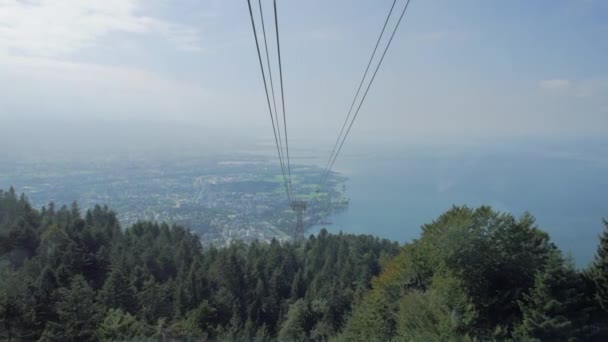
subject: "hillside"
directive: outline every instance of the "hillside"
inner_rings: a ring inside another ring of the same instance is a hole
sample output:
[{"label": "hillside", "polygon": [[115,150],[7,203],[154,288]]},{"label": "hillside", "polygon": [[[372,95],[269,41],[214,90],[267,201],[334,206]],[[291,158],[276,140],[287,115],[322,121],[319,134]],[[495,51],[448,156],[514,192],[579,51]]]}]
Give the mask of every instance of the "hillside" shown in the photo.
[{"label": "hillside", "polygon": [[[76,204],[58,209],[51,205],[39,211],[32,208],[25,197],[17,198],[14,191],[0,192],[0,225],[2,274],[0,282],[0,338],[57,340],[128,339],[138,336],[206,339],[226,339],[285,336],[302,333],[322,339],[333,335],[342,328],[354,302],[368,290],[371,279],[381,271],[382,264],[398,253],[398,244],[368,236],[330,235],[324,231],[301,244],[255,243],[248,245],[236,243],[226,248],[203,248],[197,236],[180,227],[146,222],[140,222],[122,230],[113,212],[107,208],[98,206],[82,215]],[[301,316],[300,308],[306,308],[312,315]]]},{"label": "hillside", "polygon": [[57,208],[52,204],[39,210],[32,208],[25,196],[18,196],[12,190],[0,193],[0,339],[65,341],[130,339],[141,338],[179,340],[411,340],[415,341],[536,339],[543,340],[601,340],[607,336],[608,299],[608,223],[601,239],[595,263],[585,270],[579,270],[552,244],[548,235],[535,226],[531,214],[518,218],[483,207],[476,209],[456,206],[423,228],[420,239],[404,246],[369,236],[320,233],[298,244],[269,243],[233,244],[225,248],[203,248],[199,238],[184,228],[151,222],[139,222],[123,229],[110,208],[97,206],[82,213],[77,206]]}]

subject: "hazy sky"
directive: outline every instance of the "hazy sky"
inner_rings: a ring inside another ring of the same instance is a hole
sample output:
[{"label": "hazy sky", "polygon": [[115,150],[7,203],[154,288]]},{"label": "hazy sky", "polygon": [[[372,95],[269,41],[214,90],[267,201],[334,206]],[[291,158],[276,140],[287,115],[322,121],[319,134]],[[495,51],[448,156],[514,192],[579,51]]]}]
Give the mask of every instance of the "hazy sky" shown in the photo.
[{"label": "hazy sky", "polygon": [[[133,125],[176,123],[234,138],[242,135],[272,137],[246,0],[0,0],[0,122],[31,122],[22,132],[34,131],[50,119],[65,122],[106,122]],[[520,0],[500,1],[478,0],[414,0],[350,136],[361,141],[456,142],[472,139],[547,137],[553,139],[604,136],[608,123],[608,0]],[[301,143],[335,139],[392,0],[280,0],[279,4],[288,122],[291,135]],[[271,1],[263,0],[266,9],[271,10]]]}]

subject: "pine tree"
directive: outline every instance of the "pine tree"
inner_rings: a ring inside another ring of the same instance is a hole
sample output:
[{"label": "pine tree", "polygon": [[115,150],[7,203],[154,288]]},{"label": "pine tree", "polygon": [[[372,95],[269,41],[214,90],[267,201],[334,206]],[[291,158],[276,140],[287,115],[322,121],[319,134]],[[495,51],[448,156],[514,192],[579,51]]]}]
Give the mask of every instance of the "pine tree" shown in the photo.
[{"label": "pine tree", "polygon": [[305,329],[307,312],[307,308],[306,304],[304,300],[300,299],[290,306],[289,311],[285,320],[281,326],[279,333],[279,339],[282,340],[297,340],[297,341],[306,339],[306,333]]},{"label": "pine tree", "polygon": [[94,339],[96,335],[96,328],[100,320],[99,307],[94,301],[95,295],[93,290],[82,276],[77,275],[72,278],[69,288],[61,288],[57,291],[58,299],[55,306],[58,318],[57,322],[48,322],[44,335],[52,339],[59,337],[65,341],[81,341]]},{"label": "pine tree", "polygon": [[579,277],[571,263],[564,260],[559,252],[550,254],[544,270],[537,274],[534,285],[529,294],[524,294],[524,300],[519,303],[524,317],[522,323],[517,329],[516,334],[523,338],[534,338],[542,340],[568,340],[572,338],[581,337],[582,331],[581,322],[585,320],[585,309],[580,307],[584,300]]},{"label": "pine tree", "polygon": [[173,282],[166,282],[162,284],[158,284],[152,278],[146,281],[145,280],[142,290],[137,295],[140,309],[139,314],[143,316],[150,324],[156,323],[157,319],[163,317],[165,318],[172,317],[174,306],[174,299],[173,297],[175,292]]},{"label": "pine tree", "polygon": [[122,309],[126,312],[133,314],[137,313],[137,306],[138,308],[134,287],[127,272],[126,266],[123,261],[118,261],[112,265],[111,270],[103,286],[100,294],[103,304],[108,308]]},{"label": "pine tree", "polygon": [[21,306],[17,292],[18,284],[13,274],[6,272],[2,272],[0,275],[0,340],[6,339],[9,341],[16,337],[16,333],[19,326],[19,322],[21,318],[22,311]]},{"label": "pine tree", "polygon": [[29,329],[37,333],[44,328],[44,323],[54,319],[56,315],[53,311],[53,293],[58,286],[56,277],[51,268],[47,266],[42,270],[37,278],[31,280],[31,285],[26,288],[24,299],[26,300],[24,304],[24,316],[30,318],[31,325]]},{"label": "pine tree", "polygon": [[305,285],[301,269],[299,269],[296,273],[293,279],[291,286],[291,298],[296,299],[302,298],[306,292]]},{"label": "pine tree", "polygon": [[600,241],[593,265],[592,275],[596,290],[596,299],[600,307],[608,314],[608,221],[604,220],[603,222],[605,226],[603,233],[600,237]]},{"label": "pine tree", "polygon": [[97,335],[103,340],[113,341],[120,340],[132,340],[144,336],[147,332],[147,328],[144,324],[128,313],[123,312],[121,309],[110,309],[97,329]]}]

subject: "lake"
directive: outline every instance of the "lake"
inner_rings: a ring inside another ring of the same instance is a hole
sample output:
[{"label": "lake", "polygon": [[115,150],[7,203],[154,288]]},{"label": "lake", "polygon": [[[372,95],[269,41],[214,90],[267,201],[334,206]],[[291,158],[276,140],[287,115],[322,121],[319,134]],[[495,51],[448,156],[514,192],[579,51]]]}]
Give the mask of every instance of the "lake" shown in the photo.
[{"label": "lake", "polygon": [[[419,237],[420,226],[431,221],[454,205],[465,205],[472,207],[487,204],[498,210],[512,213],[518,216],[527,211],[536,216],[538,226],[549,233],[553,241],[567,254],[571,255],[578,266],[584,266],[592,260],[603,225],[602,218],[608,216],[608,151],[605,143],[585,143],[572,144],[525,144],[479,149],[411,149],[366,153],[361,151],[342,156],[335,169],[347,175],[347,196],[351,199],[348,211],[333,216],[328,220],[333,224],[324,226],[331,232],[368,234],[403,242]],[[322,226],[315,226],[310,231],[317,232]]]}]

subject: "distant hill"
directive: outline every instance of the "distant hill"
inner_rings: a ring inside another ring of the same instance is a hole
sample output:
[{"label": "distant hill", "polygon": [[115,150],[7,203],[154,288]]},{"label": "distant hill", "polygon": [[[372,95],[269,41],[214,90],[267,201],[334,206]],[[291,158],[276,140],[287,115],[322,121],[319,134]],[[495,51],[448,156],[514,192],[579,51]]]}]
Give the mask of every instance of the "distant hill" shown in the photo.
[{"label": "distant hill", "polygon": [[420,239],[404,246],[370,236],[320,233],[300,243],[235,243],[225,248],[203,248],[198,237],[184,228],[151,222],[139,222],[123,230],[111,209],[99,206],[82,213],[75,202],[71,207],[56,208],[52,203],[40,210],[32,208],[25,196],[19,196],[11,189],[0,193],[0,339],[69,341],[154,339],[175,340],[386,340],[429,341],[462,340],[604,340],[608,334],[608,223],[600,242],[595,263],[584,270],[577,270],[550,241],[549,236],[535,226],[531,214],[518,218],[483,207],[475,209],[455,207],[424,227]]}]

